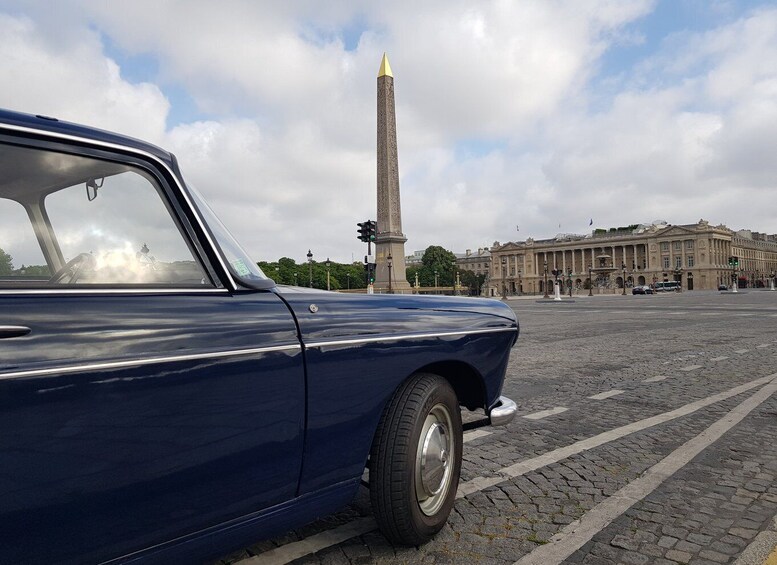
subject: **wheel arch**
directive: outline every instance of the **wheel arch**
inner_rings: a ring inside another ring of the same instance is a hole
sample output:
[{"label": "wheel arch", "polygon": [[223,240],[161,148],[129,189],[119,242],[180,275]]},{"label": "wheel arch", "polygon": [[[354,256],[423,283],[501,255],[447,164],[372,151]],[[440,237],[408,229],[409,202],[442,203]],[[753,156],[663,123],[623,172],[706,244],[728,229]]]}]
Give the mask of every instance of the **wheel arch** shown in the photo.
[{"label": "wheel arch", "polygon": [[461,361],[452,360],[433,363],[419,368],[413,373],[429,373],[436,374],[446,379],[455,391],[460,404],[471,410],[479,408],[486,408],[486,396],[484,379],[480,373],[470,365]]}]

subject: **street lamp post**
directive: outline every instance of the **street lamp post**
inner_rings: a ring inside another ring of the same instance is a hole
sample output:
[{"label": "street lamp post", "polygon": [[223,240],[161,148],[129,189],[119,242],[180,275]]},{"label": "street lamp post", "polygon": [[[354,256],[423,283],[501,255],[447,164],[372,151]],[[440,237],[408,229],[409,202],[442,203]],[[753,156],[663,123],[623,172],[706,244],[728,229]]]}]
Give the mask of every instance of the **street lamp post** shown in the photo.
[{"label": "street lamp post", "polygon": [[350,273],[348,273],[346,274],[347,278],[347,289],[350,290]]},{"label": "street lamp post", "polygon": [[588,269],[589,279],[588,277],[589,287],[589,296],[593,296],[592,288],[593,288],[592,272],[592,268],[590,266]]},{"label": "street lamp post", "polygon": [[388,293],[391,294],[393,293],[392,280],[392,256],[389,252],[389,254],[387,257],[387,264],[389,273],[389,288]]},{"label": "street lamp post", "polygon": [[544,282],[543,286],[544,292],[543,298],[549,298],[549,296],[547,288],[547,276],[548,272],[547,267],[547,260],[545,260],[544,263]]},{"label": "street lamp post", "polygon": [[327,273],[327,291],[331,290],[330,285],[330,259],[327,257],[325,264],[326,265]]},{"label": "street lamp post", "polygon": [[623,279],[622,277],[623,283],[623,290],[622,295],[625,296],[626,296],[626,270],[625,266],[622,267]]},{"label": "street lamp post", "polygon": [[298,274],[296,271],[294,274],[293,272],[294,278],[294,285],[297,286],[298,286]]},{"label": "street lamp post", "polygon": [[434,269],[435,292],[435,294],[438,293],[438,271]]},{"label": "street lamp post", "polygon": [[309,287],[312,288],[312,261],[313,255],[310,249],[309,250],[307,254],[307,257],[309,265]]}]

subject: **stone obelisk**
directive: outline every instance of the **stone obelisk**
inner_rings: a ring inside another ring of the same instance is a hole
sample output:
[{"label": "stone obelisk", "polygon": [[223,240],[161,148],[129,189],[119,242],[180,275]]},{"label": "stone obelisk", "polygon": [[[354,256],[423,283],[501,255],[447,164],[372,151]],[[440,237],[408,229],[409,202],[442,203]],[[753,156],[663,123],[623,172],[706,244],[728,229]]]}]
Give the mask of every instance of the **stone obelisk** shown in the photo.
[{"label": "stone obelisk", "polygon": [[407,239],[402,232],[395,109],[394,86],[394,79],[388,59],[384,52],[377,79],[377,216],[375,288],[379,292],[411,292],[411,287],[406,278],[404,245]]}]

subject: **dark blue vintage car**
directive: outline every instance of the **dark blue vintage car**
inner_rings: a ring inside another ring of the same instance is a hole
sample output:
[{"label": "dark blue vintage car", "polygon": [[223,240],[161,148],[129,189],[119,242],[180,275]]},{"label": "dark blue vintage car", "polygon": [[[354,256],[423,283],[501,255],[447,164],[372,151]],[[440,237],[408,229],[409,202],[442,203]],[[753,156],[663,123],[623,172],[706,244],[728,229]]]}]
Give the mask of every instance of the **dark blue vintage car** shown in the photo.
[{"label": "dark blue vintage car", "polygon": [[421,544],[442,528],[454,503],[462,456],[461,408],[485,410],[484,424],[505,424],[513,418],[516,404],[500,395],[510,350],[518,336],[518,323],[511,309],[496,300],[447,297],[349,295],[278,286],[260,271],[183,177],[173,155],[143,142],[50,118],[0,111],[0,533],[0,563],[200,562],[304,524],[350,503],[367,467],[373,511],[384,535],[397,544]]}]

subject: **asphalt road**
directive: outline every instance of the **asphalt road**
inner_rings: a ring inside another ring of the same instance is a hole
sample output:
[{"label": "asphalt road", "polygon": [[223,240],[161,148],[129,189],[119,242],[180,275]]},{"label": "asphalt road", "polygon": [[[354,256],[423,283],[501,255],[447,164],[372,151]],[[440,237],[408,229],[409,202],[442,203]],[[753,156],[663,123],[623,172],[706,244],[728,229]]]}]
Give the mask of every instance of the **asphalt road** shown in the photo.
[{"label": "asphalt road", "polygon": [[558,302],[529,297],[507,300],[520,317],[521,337],[511,356],[504,393],[518,402],[519,415],[509,426],[467,432],[459,496],[447,527],[431,542],[418,548],[393,547],[375,530],[365,489],[348,509],[279,538],[260,542],[220,561],[244,565],[285,563],[336,564],[389,563],[580,564],[761,563],[777,539],[777,291],[743,290],[738,293],[698,292],[635,296],[578,296]]}]

